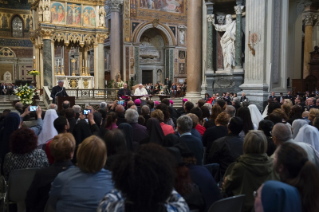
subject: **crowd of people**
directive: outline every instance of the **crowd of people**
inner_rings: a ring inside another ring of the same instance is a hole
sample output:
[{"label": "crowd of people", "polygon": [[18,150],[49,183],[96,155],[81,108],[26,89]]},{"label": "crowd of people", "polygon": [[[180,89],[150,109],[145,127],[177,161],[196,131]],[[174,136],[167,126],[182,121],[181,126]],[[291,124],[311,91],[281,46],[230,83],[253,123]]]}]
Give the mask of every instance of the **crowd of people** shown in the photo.
[{"label": "crowd of people", "polygon": [[13,95],[14,93],[14,89],[16,88],[15,84],[11,83],[1,83],[0,88],[0,95]]},{"label": "crowd of people", "polygon": [[158,94],[168,94],[174,97],[181,97],[185,96],[187,87],[187,83],[186,82],[182,83],[171,83],[170,80],[166,79],[165,84],[160,83],[156,83],[154,86],[153,83],[151,83],[143,84],[143,87],[147,90],[148,94],[153,94],[151,95]]},{"label": "crowd of people", "polygon": [[[270,95],[265,111],[261,113],[256,105],[250,103],[244,94],[238,98],[236,94],[224,93],[221,97],[218,93],[211,97],[207,94],[195,104],[184,97],[181,108],[175,109],[172,100],[164,98],[161,102],[146,100],[143,105],[141,100],[130,101],[124,106],[116,100],[111,104],[102,101],[98,110],[90,106],[83,109],[78,105],[71,107],[68,101],[63,102],[62,109],[57,112],[57,106],[53,103],[44,114],[39,106],[35,112],[31,112],[19,102],[15,105],[20,114],[5,110],[0,121],[0,143],[1,171],[6,180],[10,179],[10,172],[15,169],[38,168],[24,204],[27,211],[43,211],[47,204],[57,211],[137,211],[141,212],[160,211],[177,211],[181,212],[195,210],[206,212],[213,203],[223,198],[245,194],[243,211],[269,212],[278,211],[301,212],[319,212],[319,119],[319,110],[315,105],[317,100],[309,95],[294,97],[289,93],[285,96]],[[212,164],[218,164],[219,177],[211,173],[207,167]]]}]

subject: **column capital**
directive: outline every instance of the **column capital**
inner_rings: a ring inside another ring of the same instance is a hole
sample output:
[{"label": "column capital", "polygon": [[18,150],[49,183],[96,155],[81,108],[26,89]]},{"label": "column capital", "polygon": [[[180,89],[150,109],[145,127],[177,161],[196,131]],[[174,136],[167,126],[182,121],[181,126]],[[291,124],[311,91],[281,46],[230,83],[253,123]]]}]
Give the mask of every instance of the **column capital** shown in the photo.
[{"label": "column capital", "polygon": [[108,0],[108,5],[112,13],[113,12],[119,12],[120,8],[120,4],[121,5],[123,4],[123,0]]},{"label": "column capital", "polygon": [[238,5],[234,7],[236,14],[237,15],[241,15],[243,11],[244,7],[245,6],[239,5]]},{"label": "column capital", "polygon": [[97,41],[100,45],[102,43],[103,44],[105,39],[109,38],[108,37],[108,35],[106,34],[99,34],[101,33],[97,34],[96,38],[97,36]]},{"label": "column capital", "polygon": [[52,29],[41,29],[41,31],[40,32],[43,39],[47,39],[51,40],[52,38],[52,34],[53,36],[54,30]]},{"label": "column capital", "polygon": [[209,14],[211,15],[207,15],[207,21],[210,22],[214,22],[214,14]]},{"label": "column capital", "polygon": [[316,14],[312,13],[307,13],[303,15],[303,19],[305,23],[306,26],[313,26],[314,22],[318,17]]},{"label": "column capital", "polygon": [[213,14],[214,7],[212,6],[215,4],[209,1],[208,1],[205,3],[207,7],[207,14]]}]

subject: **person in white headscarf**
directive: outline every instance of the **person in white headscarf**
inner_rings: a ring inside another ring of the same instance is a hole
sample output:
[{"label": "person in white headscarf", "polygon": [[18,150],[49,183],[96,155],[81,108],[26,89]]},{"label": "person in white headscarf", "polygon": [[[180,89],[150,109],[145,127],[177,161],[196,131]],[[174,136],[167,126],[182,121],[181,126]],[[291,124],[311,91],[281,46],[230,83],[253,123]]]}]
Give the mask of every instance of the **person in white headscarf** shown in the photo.
[{"label": "person in white headscarf", "polygon": [[255,125],[258,129],[259,123],[259,122],[263,120],[264,119],[261,114],[256,105],[254,104],[250,104],[248,107],[251,115],[251,119],[254,126],[255,128]]},{"label": "person in white headscarf", "polygon": [[300,129],[296,137],[295,136],[295,141],[298,142],[302,142],[310,144],[316,151],[319,151],[319,134],[318,129],[314,127],[307,124],[300,128]]},{"label": "person in white headscarf", "polygon": [[301,128],[305,125],[308,125],[308,122],[302,119],[297,119],[293,121],[292,126],[293,139],[295,139],[300,129]]},{"label": "person in white headscarf", "polygon": [[45,116],[43,122],[43,127],[41,132],[38,137],[38,146],[45,144],[55,136],[59,134],[58,133],[53,124],[55,119],[58,118],[57,112],[53,109],[50,109],[46,111]]}]

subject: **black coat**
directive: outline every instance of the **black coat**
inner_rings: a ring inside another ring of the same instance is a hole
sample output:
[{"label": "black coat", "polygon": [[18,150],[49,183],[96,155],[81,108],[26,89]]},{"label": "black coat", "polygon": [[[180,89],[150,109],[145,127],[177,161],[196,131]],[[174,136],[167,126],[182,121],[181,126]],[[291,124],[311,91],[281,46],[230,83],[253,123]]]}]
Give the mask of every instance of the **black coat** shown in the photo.
[{"label": "black coat", "polygon": [[33,181],[27,193],[25,201],[26,207],[26,211],[31,212],[43,212],[47,201],[49,197],[49,192],[51,188],[51,184],[59,173],[66,170],[67,169],[71,166],[74,165],[69,161],[65,162],[56,162],[51,166],[47,168],[39,169],[36,173],[34,177]]},{"label": "black coat", "polygon": [[124,94],[124,88],[122,89],[120,89],[117,94],[118,98],[122,97],[122,96],[126,95],[130,96],[131,95],[131,91],[128,89],[126,89],[126,94]]},{"label": "black coat", "polygon": [[55,97],[68,97],[68,93],[67,95],[66,91],[64,87],[61,88],[60,86],[57,86],[53,87],[51,94],[52,99],[53,97],[53,101],[51,102],[55,103]]},{"label": "black coat", "polygon": [[187,145],[190,150],[191,150],[195,157],[197,161],[197,165],[202,165],[203,158],[203,154],[204,150],[203,148],[202,141],[198,138],[192,135],[185,135],[181,137],[179,137],[179,143],[183,143]]}]

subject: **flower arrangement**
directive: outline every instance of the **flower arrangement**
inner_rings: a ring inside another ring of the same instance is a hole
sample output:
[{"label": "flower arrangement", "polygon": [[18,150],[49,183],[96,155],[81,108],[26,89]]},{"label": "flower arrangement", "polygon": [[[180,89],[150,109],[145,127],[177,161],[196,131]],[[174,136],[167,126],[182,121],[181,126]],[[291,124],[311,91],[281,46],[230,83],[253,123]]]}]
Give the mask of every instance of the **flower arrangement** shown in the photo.
[{"label": "flower arrangement", "polygon": [[30,104],[32,104],[32,98],[34,97],[36,89],[30,88],[26,83],[26,85],[18,87],[19,88],[15,89],[15,95],[19,97],[18,98],[20,101],[21,102],[25,105]]},{"label": "flower arrangement", "polygon": [[117,83],[117,87],[119,88],[123,88],[124,84],[124,82],[122,81],[118,82]]},{"label": "flower arrangement", "polygon": [[33,75],[34,76],[39,75],[39,71],[35,70],[30,71],[28,73],[29,75]]}]

